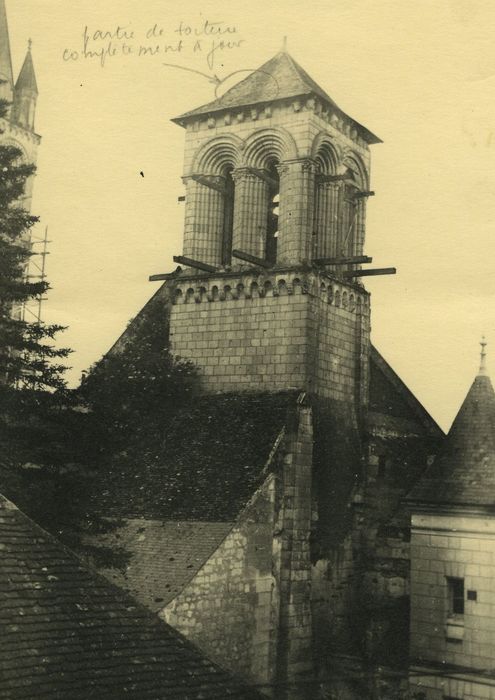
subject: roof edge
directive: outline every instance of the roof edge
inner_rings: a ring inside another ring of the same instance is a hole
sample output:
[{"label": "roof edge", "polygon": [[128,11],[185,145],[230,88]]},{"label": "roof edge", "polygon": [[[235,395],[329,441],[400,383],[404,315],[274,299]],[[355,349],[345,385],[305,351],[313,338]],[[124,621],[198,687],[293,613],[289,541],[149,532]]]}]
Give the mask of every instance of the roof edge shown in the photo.
[{"label": "roof edge", "polygon": [[274,98],[270,100],[262,100],[229,107],[221,106],[211,109],[207,109],[203,112],[192,114],[188,112],[170,119],[170,121],[184,128],[189,123],[203,119],[215,114],[220,114],[253,107],[257,105],[272,103],[280,103],[292,101],[300,97],[311,95],[325,102],[336,112],[341,116],[349,120],[360,132],[365,141],[370,145],[383,144],[383,140],[350,116],[339,107],[331,100],[325,100],[320,94],[313,90],[308,90],[289,97]]},{"label": "roof edge", "polygon": [[370,346],[370,361],[374,363],[383,373],[396,389],[402,393],[406,402],[411,409],[417,416],[423,426],[433,433],[432,437],[443,438],[447,437],[444,432],[421,403],[403,381],[372,343]]},{"label": "roof edge", "polygon": [[225,673],[242,687],[255,689],[236,673],[227,669],[211,658],[211,656],[162,618],[148,609],[145,605],[141,603],[129,593],[110,581],[89,564],[88,564],[66,545],[38,524],[11,501],[0,493],[0,508],[3,503],[10,510],[16,511],[30,524],[32,528],[59,548],[70,558],[80,564],[81,568],[85,570],[99,582],[133,607],[139,609],[151,626],[161,628],[176,639],[179,643],[188,647],[192,650],[201,658],[206,660],[217,669]]}]

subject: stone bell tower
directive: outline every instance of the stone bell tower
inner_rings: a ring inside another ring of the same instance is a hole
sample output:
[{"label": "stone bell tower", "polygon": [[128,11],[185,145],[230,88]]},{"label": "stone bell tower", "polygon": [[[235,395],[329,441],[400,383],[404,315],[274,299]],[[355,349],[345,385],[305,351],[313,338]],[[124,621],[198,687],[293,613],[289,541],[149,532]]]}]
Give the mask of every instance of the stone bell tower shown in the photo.
[{"label": "stone bell tower", "polygon": [[[369,331],[369,297],[359,280],[360,264],[371,261],[363,253],[365,233],[365,208],[369,190],[369,147],[380,139],[344,113],[290,56],[285,49],[216,100],[173,119],[186,130],[184,176],[186,199],[183,255],[175,258],[184,267],[172,275],[174,294],[171,316],[171,341],[174,354],[194,361],[201,369],[205,391],[282,390],[296,388],[361,407],[367,404]],[[162,279],[171,275],[158,275],[153,278]]]}]

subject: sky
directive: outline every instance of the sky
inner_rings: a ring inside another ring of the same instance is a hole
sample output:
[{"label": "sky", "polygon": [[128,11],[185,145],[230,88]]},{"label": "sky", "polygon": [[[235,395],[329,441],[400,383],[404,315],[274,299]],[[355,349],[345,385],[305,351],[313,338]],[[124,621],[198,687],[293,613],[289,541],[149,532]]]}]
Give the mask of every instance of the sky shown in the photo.
[{"label": "sky", "polygon": [[184,205],[176,200],[185,192],[181,181],[184,132],[171,118],[213,99],[214,85],[207,76],[225,77],[236,70],[257,68],[281,49],[285,35],[290,53],[342,109],[379,136],[385,143],[372,146],[371,188],[377,194],[368,201],[366,252],[378,267],[396,266],[398,275],[366,279],[366,286],[372,295],[372,341],[442,428],[448,429],[477,371],[481,335],[488,337],[488,365],[495,371],[495,278],[493,274],[495,219],[495,44],[495,3],[490,0],[284,0],[251,0],[247,3],[187,0],[61,0],[6,0],[15,75],[22,65],[28,38],[32,39],[39,94],[35,128],[42,135],[32,209],[41,219],[37,235],[48,225],[50,243],[46,269],[52,288],[43,307],[43,320],[68,326],[59,343],[72,348],[70,382],[77,385],[81,372],[104,354],[156,289],[147,276],[174,269],[172,255],[181,253]]}]

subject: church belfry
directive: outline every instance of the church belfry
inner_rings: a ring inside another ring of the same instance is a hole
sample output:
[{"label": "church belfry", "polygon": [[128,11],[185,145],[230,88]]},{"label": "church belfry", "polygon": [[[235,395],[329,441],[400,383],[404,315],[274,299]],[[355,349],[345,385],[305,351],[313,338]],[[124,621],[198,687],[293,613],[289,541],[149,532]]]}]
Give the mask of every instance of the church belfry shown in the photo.
[{"label": "church belfry", "polygon": [[[365,233],[365,205],[369,192],[370,145],[381,141],[367,129],[345,114],[284,49],[222,96],[173,120],[186,129],[184,175],[186,194],[183,254],[174,258],[183,268],[172,276],[171,346],[174,353],[199,365],[206,391],[219,391],[300,389],[343,403],[356,417],[367,404],[369,340],[369,295],[358,281],[362,271],[359,264],[371,261],[363,253]],[[168,279],[171,275],[157,275],[153,279]]]},{"label": "church belfry", "polygon": [[[259,259],[272,266],[295,265],[326,257],[362,256],[364,240],[364,209],[369,187],[369,144],[380,142],[373,134],[343,113],[331,99],[284,50],[221,97],[174,120],[186,128],[186,154],[184,178],[187,191],[183,255],[222,268],[229,259],[222,244],[225,234],[232,242],[232,249]],[[232,234],[224,231],[225,209],[233,199]],[[230,261],[233,267],[242,269],[241,257]]]}]

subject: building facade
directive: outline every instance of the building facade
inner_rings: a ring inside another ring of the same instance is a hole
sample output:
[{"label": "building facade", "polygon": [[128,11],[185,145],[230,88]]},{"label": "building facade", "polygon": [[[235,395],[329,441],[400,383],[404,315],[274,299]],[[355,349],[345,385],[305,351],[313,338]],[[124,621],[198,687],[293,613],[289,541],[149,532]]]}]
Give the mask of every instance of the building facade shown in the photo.
[{"label": "building facade", "polygon": [[[202,392],[194,425],[188,424],[174,457],[172,446],[149,467],[154,476],[146,485],[118,469],[97,486],[96,502],[102,514],[120,519],[118,530],[99,539],[101,544],[126,547],[130,557],[126,571],[107,570],[103,573],[135,595],[218,662],[259,687],[269,697],[282,699],[383,697],[396,698],[407,692],[409,564],[409,515],[400,502],[436,453],[442,432],[370,341],[370,297],[361,280],[365,256],[365,206],[370,193],[370,146],[380,142],[369,130],[344,113],[284,50],[220,98],[176,119],[186,132],[184,179],[187,190],[183,249],[178,270],[154,277],[165,281],[149,304],[159,304],[169,321],[170,351],[198,366]],[[132,340],[132,323],[113,352]],[[381,663],[395,668],[387,679],[377,669]],[[144,322],[146,307],[134,322]],[[139,501],[129,497],[139,489]]]},{"label": "building facade", "polygon": [[429,700],[495,698],[494,650],[495,646],[495,518],[494,507],[495,467],[495,393],[486,372],[484,342],[481,366],[436,460],[409,496],[412,514],[411,531],[411,668],[410,681],[413,698]]}]

